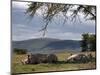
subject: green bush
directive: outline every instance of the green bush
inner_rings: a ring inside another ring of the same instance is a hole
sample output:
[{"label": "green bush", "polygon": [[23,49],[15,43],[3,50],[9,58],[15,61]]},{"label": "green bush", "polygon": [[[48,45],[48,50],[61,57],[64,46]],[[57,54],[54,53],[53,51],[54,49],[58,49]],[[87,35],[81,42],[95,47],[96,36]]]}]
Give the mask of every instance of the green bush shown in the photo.
[{"label": "green bush", "polygon": [[84,33],[86,34],[82,34],[82,39],[81,44],[82,52],[89,51],[96,51],[96,35],[94,34]]},{"label": "green bush", "polygon": [[14,53],[19,54],[26,54],[27,53],[27,49],[22,49],[14,48]]}]

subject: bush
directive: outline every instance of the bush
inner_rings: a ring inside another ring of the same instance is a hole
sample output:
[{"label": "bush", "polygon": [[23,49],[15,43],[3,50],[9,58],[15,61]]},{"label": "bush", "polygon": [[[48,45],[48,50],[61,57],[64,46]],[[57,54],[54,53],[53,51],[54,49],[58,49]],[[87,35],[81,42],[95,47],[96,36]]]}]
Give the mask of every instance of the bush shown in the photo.
[{"label": "bush", "polygon": [[26,49],[22,49],[14,48],[14,53],[19,54],[26,54],[27,52],[27,50]]}]

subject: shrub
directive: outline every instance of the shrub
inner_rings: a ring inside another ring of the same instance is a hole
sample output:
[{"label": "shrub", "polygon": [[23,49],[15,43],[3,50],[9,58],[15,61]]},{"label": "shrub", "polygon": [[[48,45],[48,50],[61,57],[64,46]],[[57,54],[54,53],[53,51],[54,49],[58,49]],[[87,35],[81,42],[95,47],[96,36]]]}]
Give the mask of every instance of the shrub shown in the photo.
[{"label": "shrub", "polygon": [[26,49],[22,49],[14,48],[14,53],[19,54],[26,54],[27,52],[27,50]]}]

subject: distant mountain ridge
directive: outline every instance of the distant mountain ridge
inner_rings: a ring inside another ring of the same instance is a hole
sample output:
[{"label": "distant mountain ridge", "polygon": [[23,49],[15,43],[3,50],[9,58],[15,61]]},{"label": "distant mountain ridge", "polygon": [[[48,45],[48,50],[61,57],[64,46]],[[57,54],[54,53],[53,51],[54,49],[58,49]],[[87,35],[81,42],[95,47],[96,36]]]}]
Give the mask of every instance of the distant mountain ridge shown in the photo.
[{"label": "distant mountain ridge", "polygon": [[49,52],[53,50],[57,51],[68,50],[80,50],[80,41],[74,40],[63,40],[48,38],[39,38],[35,39],[32,39],[20,41],[12,41],[12,48],[18,48],[27,49],[29,51],[34,52],[38,52],[41,51],[39,52],[44,51]]}]

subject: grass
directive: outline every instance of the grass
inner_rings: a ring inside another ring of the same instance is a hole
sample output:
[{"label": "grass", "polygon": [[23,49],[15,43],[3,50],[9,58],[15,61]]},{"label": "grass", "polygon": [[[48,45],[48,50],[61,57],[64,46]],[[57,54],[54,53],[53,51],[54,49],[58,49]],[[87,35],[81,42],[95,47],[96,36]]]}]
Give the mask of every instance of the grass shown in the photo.
[{"label": "grass", "polygon": [[[13,56],[12,65],[11,70],[12,68],[12,73],[29,73],[42,72],[57,71],[63,71],[67,70],[65,71],[74,70],[89,69],[95,69],[96,67],[96,62],[95,61],[86,63],[66,63],[64,62],[67,57],[71,55],[69,54],[75,54],[71,52],[61,52],[63,53],[58,53],[56,54],[59,60],[59,63],[53,64],[45,63],[47,64],[40,63],[42,64],[36,64],[32,65],[34,64],[30,65],[25,65],[21,64],[20,60],[24,58],[25,58],[26,55],[18,55],[14,54]],[[95,52],[91,52],[93,55],[95,58]]]}]

